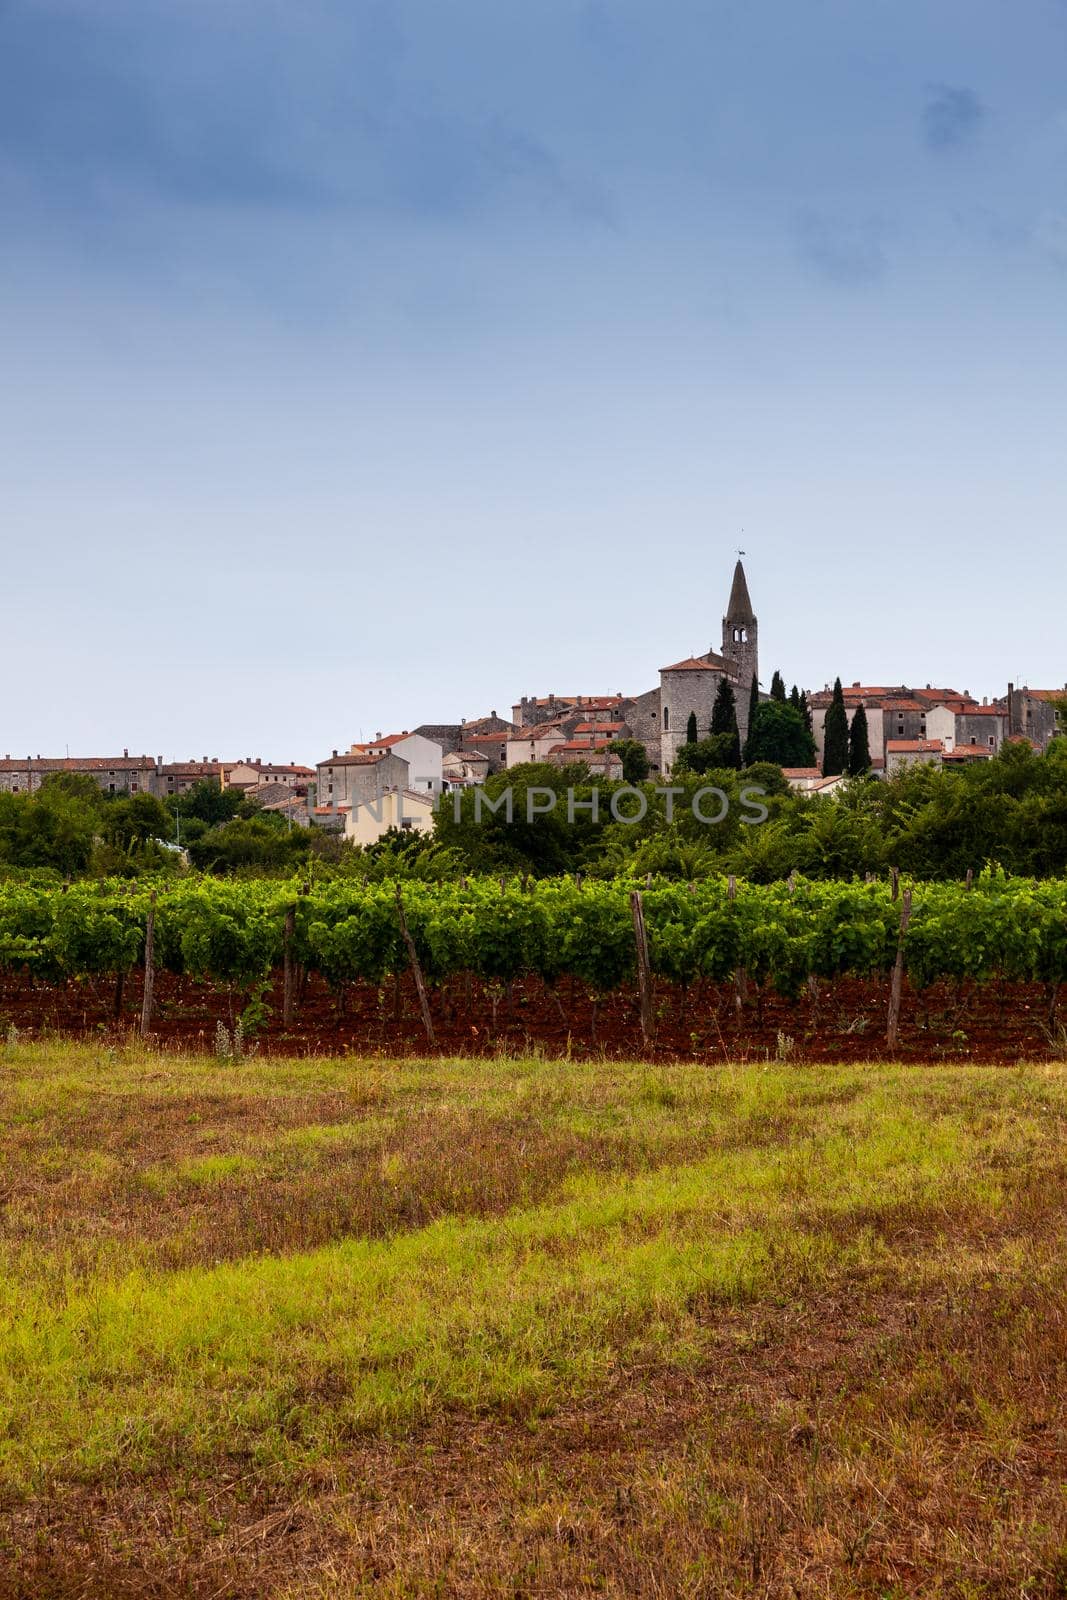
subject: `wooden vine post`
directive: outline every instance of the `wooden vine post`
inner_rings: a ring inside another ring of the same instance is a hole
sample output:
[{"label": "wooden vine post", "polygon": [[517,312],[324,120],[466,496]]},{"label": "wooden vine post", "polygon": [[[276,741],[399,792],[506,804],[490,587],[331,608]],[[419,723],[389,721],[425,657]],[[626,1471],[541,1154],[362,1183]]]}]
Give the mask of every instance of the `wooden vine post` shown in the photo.
[{"label": "wooden vine post", "polygon": [[903,895],[897,953],[892,976],[888,1013],[886,1042],[889,1049],[896,1049],[898,1040],[899,1021],[904,971],[904,955],[906,934],[912,907],[912,891],[905,888]]},{"label": "wooden vine post", "polygon": [[292,948],[295,930],[295,906],[288,906],[285,916],[283,938],[283,1005],[282,1014],[283,1024],[287,1027],[291,1024],[293,1012],[294,971],[292,953]]},{"label": "wooden vine post", "polygon": [[140,1034],[143,1039],[150,1033],[153,1016],[154,1002],[154,935],[157,892],[152,890],[147,914],[144,949],[144,975],[143,998],[140,1026]]},{"label": "wooden vine post", "polygon": [[654,1035],[654,1026],[652,982],[647,933],[643,910],[643,900],[640,891],[634,890],[629,893],[637,956],[637,970],[640,1004],[640,1021],[643,1042],[647,1045],[652,1042]]},{"label": "wooden vine post", "polygon": [[436,1043],[433,1025],[426,988],[416,948],[408,927],[404,911],[400,885],[396,884],[396,897],[400,930],[407,951],[414,977],[426,1035],[431,1048],[435,1048]]},{"label": "wooden vine post", "polygon": [[[748,989],[746,968],[739,966],[736,970],[734,979],[735,987],[735,1003],[737,1011],[741,1011],[747,998]],[[727,888],[727,898],[730,903],[736,899],[737,887],[737,882],[735,874],[729,874]]]}]

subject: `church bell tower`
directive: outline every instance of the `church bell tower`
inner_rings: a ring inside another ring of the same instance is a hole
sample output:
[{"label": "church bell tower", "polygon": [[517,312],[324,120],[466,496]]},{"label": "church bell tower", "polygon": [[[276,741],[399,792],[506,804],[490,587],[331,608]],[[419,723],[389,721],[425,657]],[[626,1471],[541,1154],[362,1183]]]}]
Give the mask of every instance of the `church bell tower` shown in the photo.
[{"label": "church bell tower", "polygon": [[722,656],[736,680],[735,691],[737,714],[742,743],[747,739],[749,707],[753,677],[758,681],[758,624],[752,606],[742,561],[737,559],[727,610],[722,623]]}]

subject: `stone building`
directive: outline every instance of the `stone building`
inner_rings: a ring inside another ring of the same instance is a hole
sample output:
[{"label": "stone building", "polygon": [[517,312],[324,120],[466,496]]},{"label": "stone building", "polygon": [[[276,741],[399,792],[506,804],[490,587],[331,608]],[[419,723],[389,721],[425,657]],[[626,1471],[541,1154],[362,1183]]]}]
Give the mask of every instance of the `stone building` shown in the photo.
[{"label": "stone building", "polygon": [[330,757],[317,764],[315,821],[342,815],[354,805],[379,798],[388,789],[409,787],[409,763],[390,751],[375,755],[367,753],[341,754],[335,750]]},{"label": "stone building", "polygon": [[1007,695],[1002,703],[1006,718],[1006,737],[1024,736],[1043,750],[1058,731],[1056,705],[1067,700],[1067,683],[1062,689],[1048,690],[1032,689],[1027,686],[1017,687],[1009,682]]},{"label": "stone building", "polygon": [[[980,748],[995,755],[1008,735],[1008,719],[1003,702],[979,702],[968,692],[942,687],[874,686],[855,683],[842,689],[850,728],[858,708],[863,705],[868,722],[868,745],[874,769],[889,768],[887,757],[890,742],[938,741],[948,750],[966,746]],[[825,718],[833,695],[830,686],[808,694],[818,759],[823,757]]]},{"label": "stone building", "polygon": [[496,734],[510,734],[514,729],[515,724],[498,716],[495,709],[487,716],[471,719],[461,719],[457,724],[421,724],[411,731],[417,735],[421,735],[440,745],[443,755],[448,755],[455,751],[475,748],[473,740]]},{"label": "stone building", "polygon": [[0,763],[0,790],[12,793],[35,793],[49,776],[58,773],[77,773],[91,776],[103,793],[117,795],[126,793],[157,792],[157,772],[162,763],[152,756],[144,755],[131,756],[127,749],[120,756],[47,758],[39,755],[13,758],[8,753]]},{"label": "stone building", "polygon": [[[720,682],[725,678],[733,688],[742,745],[747,737],[749,705],[753,680],[758,684],[758,627],[741,559],[736,562],[727,610],[722,620],[722,653],[709,649],[705,655],[687,658],[661,669],[659,695],[660,745],[658,767],[665,774],[670,772],[679,747],[685,742],[690,714],[696,717],[698,736],[703,739],[709,735],[712,713]],[[644,730],[649,696],[641,696],[636,706],[638,730]]]}]

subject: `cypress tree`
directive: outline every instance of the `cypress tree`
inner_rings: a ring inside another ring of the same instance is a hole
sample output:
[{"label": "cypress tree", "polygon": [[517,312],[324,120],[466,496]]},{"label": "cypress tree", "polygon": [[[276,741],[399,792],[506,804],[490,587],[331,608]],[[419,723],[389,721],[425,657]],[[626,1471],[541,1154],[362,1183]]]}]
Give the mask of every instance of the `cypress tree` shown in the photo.
[{"label": "cypress tree", "polygon": [[849,760],[849,726],[840,677],[835,680],[831,704],[827,711],[824,726],[824,739],[823,776],[834,776],[846,772]]},{"label": "cypress tree", "polygon": [[698,731],[697,720],[695,711],[691,711],[688,717],[686,727],[686,742],[690,744],[694,744],[698,742]]},{"label": "cypress tree", "polygon": [[771,698],[784,703],[786,700],[786,692],[783,678],[777,668],[772,677],[770,689],[770,694]]},{"label": "cypress tree", "polygon": [[712,713],[710,730],[711,736],[724,735],[732,739],[732,745],[728,747],[733,755],[728,765],[739,766],[741,757],[739,728],[736,711],[736,704],[733,688],[725,675],[719,681]]},{"label": "cypress tree", "polygon": [[809,733],[813,731],[813,721],[811,711],[808,702],[806,691],[802,690],[799,696],[799,708],[805,721],[805,724]]},{"label": "cypress tree", "polygon": [[800,702],[800,694],[797,685],[793,684],[790,690],[788,701],[793,708],[800,711],[801,707]]},{"label": "cypress tree", "polygon": [[853,717],[849,735],[849,748],[848,771],[851,776],[864,776],[870,771],[871,763],[869,748],[868,723],[864,706],[861,703]]},{"label": "cypress tree", "polygon": [[759,696],[758,683],[755,675],[753,675],[750,692],[747,725],[746,743],[744,749],[744,759],[746,764],[750,764],[748,749],[759,704]]}]

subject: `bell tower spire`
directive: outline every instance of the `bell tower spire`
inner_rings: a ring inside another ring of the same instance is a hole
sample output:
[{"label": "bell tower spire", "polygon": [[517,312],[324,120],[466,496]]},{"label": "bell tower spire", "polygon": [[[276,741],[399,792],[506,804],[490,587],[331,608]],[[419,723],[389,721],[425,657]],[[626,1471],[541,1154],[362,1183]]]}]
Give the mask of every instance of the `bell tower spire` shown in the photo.
[{"label": "bell tower spire", "polygon": [[735,695],[742,744],[747,737],[749,703],[753,678],[758,682],[758,623],[753,609],[741,556],[745,552],[738,552],[727,609],[722,621],[722,655],[732,675],[736,678]]}]

